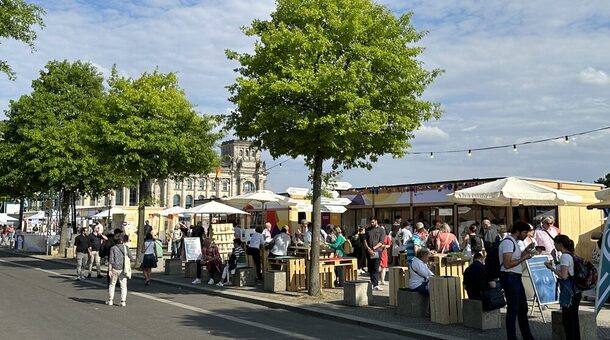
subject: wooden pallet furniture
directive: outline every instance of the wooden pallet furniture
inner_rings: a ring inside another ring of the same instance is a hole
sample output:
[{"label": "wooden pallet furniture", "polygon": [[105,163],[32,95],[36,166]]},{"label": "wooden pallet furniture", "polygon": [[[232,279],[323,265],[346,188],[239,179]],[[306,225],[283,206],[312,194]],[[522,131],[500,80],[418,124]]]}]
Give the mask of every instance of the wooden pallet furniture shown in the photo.
[{"label": "wooden pallet furniture", "polygon": [[358,277],[357,272],[357,258],[347,257],[342,258],[328,258],[320,260],[320,280],[322,288],[332,288],[336,277],[334,270],[337,266],[344,266],[344,281],[350,281],[357,280]]},{"label": "wooden pallet furniture", "polygon": [[461,278],[459,277],[445,276],[432,276],[429,281],[429,286],[431,314],[431,321],[436,323],[445,324],[451,324],[460,323],[463,321],[462,314],[462,299]]},{"label": "wooden pallet furniture", "polygon": [[305,259],[291,256],[282,256],[280,257],[271,257],[267,258],[267,271],[272,270],[278,270],[286,272],[286,290],[291,291],[307,290],[306,279],[306,274]]},{"label": "wooden pallet furniture", "polygon": [[449,257],[444,254],[435,254],[431,256],[431,264],[432,270],[436,276],[451,276],[458,277],[459,284],[462,298],[467,298],[467,294],[462,284],[464,271],[468,266],[470,262],[470,259],[465,259]]},{"label": "wooden pallet furniture", "polygon": [[389,304],[392,306],[397,306],[398,304],[397,294],[399,289],[408,287],[409,274],[408,267],[398,266],[393,267],[389,267]]}]

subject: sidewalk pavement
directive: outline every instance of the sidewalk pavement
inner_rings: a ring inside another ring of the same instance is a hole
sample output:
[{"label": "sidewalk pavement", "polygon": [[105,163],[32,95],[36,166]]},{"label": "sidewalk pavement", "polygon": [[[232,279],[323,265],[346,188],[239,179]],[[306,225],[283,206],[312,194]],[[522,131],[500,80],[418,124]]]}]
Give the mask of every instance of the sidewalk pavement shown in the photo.
[{"label": "sidewalk pavement", "polygon": [[[343,305],[343,289],[324,289],[321,297],[310,297],[304,292],[289,292],[275,293],[265,292],[260,284],[255,287],[236,287],[230,286],[220,287],[203,283],[199,285],[191,284],[192,278],[186,278],[182,275],[166,275],[161,272],[153,272],[152,282],[173,285],[185,289],[274,308],[279,308],[355,324],[365,327],[408,336],[432,339],[484,339],[495,338],[502,339],[506,337],[505,328],[482,331],[466,327],[460,324],[448,325],[443,325],[431,322],[428,318],[410,318],[396,314],[396,308],[389,305],[388,286],[384,286],[384,291],[374,291],[374,300],[371,306],[363,307],[354,307]],[[529,320],[530,326],[536,339],[552,339],[551,312],[561,308],[557,305],[549,305],[547,309],[543,311],[546,319],[544,323],[537,308]],[[604,309],[599,314],[597,319],[599,339],[610,339],[610,310]],[[75,261],[71,259],[65,259],[43,255],[34,255],[24,254],[40,259],[68,263],[75,265]],[[594,306],[592,302],[582,301],[580,310],[592,311]],[[134,270],[134,278],[143,279],[142,275]],[[504,319],[505,310],[501,312]]]}]

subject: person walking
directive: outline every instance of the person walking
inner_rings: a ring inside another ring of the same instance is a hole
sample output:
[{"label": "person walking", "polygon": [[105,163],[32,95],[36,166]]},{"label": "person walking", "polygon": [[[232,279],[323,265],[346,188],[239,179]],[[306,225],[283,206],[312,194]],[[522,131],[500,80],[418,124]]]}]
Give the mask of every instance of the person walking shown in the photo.
[{"label": "person walking", "polygon": [[560,291],[559,301],[562,312],[562,321],[565,337],[566,339],[581,340],[580,334],[579,319],[578,315],[579,305],[582,297],[582,293],[577,287],[573,278],[574,274],[574,261],[573,257],[574,249],[574,242],[566,235],[557,235],[554,239],[554,248],[561,253],[558,263],[557,262],[555,267],[553,259],[545,263],[546,267],[552,271],[558,276],[558,280]]},{"label": "person walking", "polygon": [[84,272],[86,269],[88,259],[91,248],[89,239],[87,235],[89,229],[83,226],[80,230],[80,234],[75,239],[73,249],[73,256],[76,260],[77,264],[76,271],[77,275],[76,280],[85,280]]},{"label": "person walking", "polygon": [[107,237],[101,234],[99,225],[95,225],[93,228],[93,232],[89,235],[89,242],[90,248],[88,266],[88,278],[91,278],[92,274],[93,265],[95,264],[97,273],[97,278],[102,278],[101,272],[100,259],[100,250],[102,246],[102,241],[107,239]]},{"label": "person walking", "polygon": [[[109,262],[110,250],[115,244],[115,236],[121,234],[122,236],[122,229],[117,227],[114,231],[106,236],[106,240],[102,244],[102,246],[99,252],[101,258],[105,258],[105,263],[108,264]],[[110,270],[107,266],[107,289],[110,285],[111,278],[109,274]]]},{"label": "person walking", "polygon": [[532,227],[528,224],[522,221],[517,221],[513,226],[511,235],[501,241],[498,250],[498,255],[501,266],[500,269],[500,283],[505,292],[507,305],[506,324],[507,340],[516,340],[516,320],[518,319],[519,326],[523,340],[532,340],[534,338],[531,332],[527,316],[528,308],[524,287],[522,281],[522,268],[521,263],[532,257],[534,246],[532,242],[523,252],[518,245],[518,240],[524,240],[527,236]]},{"label": "person walking", "polygon": [[372,286],[374,290],[384,290],[379,285],[379,270],[381,253],[384,249],[383,242],[385,238],[385,229],[378,224],[377,218],[373,217],[370,220],[370,225],[365,242],[367,253],[367,257],[368,269]]},{"label": "person walking", "polygon": [[145,280],[145,285],[147,286],[150,284],[152,268],[157,268],[156,242],[151,233],[146,233],[145,240],[142,246],[141,251],[143,255],[143,259],[140,268],[143,272]]},{"label": "person walking", "polygon": [[125,307],[126,305],[127,289],[127,279],[131,277],[131,261],[135,261],[135,257],[126,245],[128,239],[128,235],[122,233],[114,234],[114,241],[115,245],[110,249],[109,264],[108,263],[109,276],[111,280],[108,290],[109,296],[106,302],[107,305],[112,306],[113,304],[116,283],[119,282],[121,291],[121,295],[120,306]]}]

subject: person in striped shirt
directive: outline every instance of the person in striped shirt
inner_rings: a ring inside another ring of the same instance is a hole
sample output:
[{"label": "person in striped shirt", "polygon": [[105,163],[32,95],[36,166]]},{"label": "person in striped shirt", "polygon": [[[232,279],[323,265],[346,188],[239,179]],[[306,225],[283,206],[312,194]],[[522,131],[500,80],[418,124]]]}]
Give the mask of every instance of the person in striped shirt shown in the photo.
[{"label": "person in striped shirt", "polygon": [[217,285],[219,286],[230,285],[232,284],[230,280],[230,275],[235,273],[235,269],[237,268],[237,264],[240,258],[241,257],[245,257],[246,253],[242,247],[242,242],[240,238],[235,238],[233,242],[234,246],[228,262],[224,267],[220,282]]}]

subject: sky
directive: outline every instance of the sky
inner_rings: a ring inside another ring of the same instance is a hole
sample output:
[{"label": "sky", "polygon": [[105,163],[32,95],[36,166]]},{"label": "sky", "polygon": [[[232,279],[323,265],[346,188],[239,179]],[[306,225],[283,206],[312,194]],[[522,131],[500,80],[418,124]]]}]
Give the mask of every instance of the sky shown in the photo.
[{"label": "sky", "polygon": [[[504,176],[517,176],[590,182],[610,172],[610,130],[573,137],[568,144],[562,140],[519,147],[516,153],[511,148],[468,153],[440,154],[440,150],[467,149],[517,143],[578,133],[610,125],[610,1],[503,1],[431,0],[412,1],[380,0],[396,14],[413,12],[412,21],[416,28],[429,33],[417,44],[426,48],[420,59],[426,69],[439,68],[445,71],[427,90],[423,98],[440,103],[444,113],[440,119],[426,122],[416,134],[409,152],[436,152],[435,156],[410,154],[402,158],[382,157],[371,170],[353,169],[342,173],[339,178],[357,187]],[[239,29],[257,19],[267,19],[275,6],[274,0],[90,0],[27,0],[43,7],[47,12],[44,18],[46,26],[38,35],[34,53],[25,45],[13,41],[1,40],[0,59],[6,59],[17,73],[17,81],[11,82],[0,74],[0,111],[7,110],[10,100],[31,92],[30,85],[48,60],[84,60],[95,64],[105,76],[115,63],[121,75],[136,77],[157,67],[163,72],[176,72],[188,97],[202,114],[226,113],[233,109],[226,87],[234,81],[236,63],[225,58],[224,49],[252,52],[254,40],[245,36]],[[263,156],[269,169],[266,188],[282,193],[289,187],[308,187],[308,171],[302,159],[272,158],[264,151]]]}]

